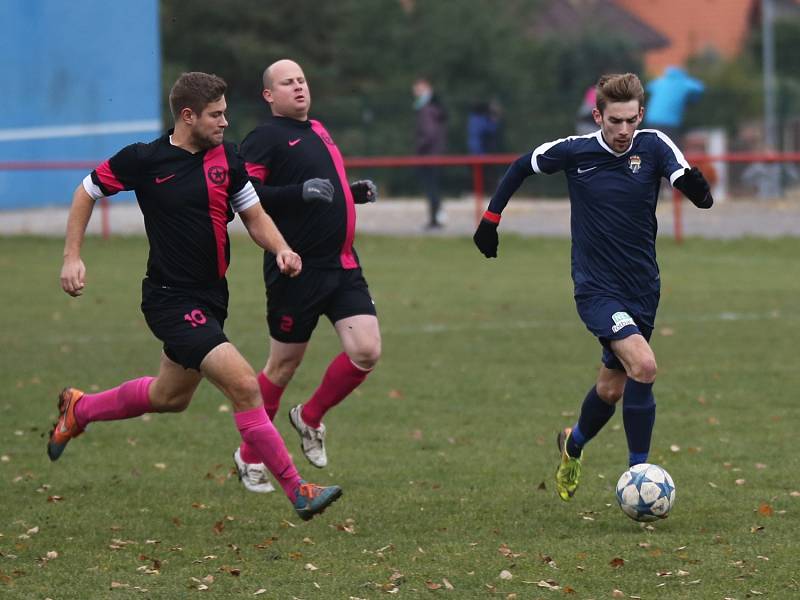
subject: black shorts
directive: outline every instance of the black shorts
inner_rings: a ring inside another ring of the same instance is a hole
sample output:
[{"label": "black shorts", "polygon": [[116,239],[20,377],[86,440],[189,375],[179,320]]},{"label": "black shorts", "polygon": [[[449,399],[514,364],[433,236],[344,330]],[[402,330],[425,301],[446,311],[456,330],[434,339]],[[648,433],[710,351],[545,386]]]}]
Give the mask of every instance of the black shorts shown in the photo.
[{"label": "black shorts", "polygon": [[361,269],[324,269],[304,267],[300,274],[293,278],[281,275],[275,282],[267,286],[267,321],[271,337],[283,343],[303,343],[309,340],[320,316],[325,315],[333,323],[347,317],[358,315],[376,315],[376,309]]},{"label": "black shorts", "polygon": [[211,288],[191,289],[159,285],[145,278],[142,285],[142,300],[141,309],[148,325],[155,336],[163,342],[163,349],[168,358],[184,367],[199,370],[201,362],[210,351],[217,346],[228,341],[222,329],[227,316],[228,294],[227,282],[223,280],[217,285]]}]

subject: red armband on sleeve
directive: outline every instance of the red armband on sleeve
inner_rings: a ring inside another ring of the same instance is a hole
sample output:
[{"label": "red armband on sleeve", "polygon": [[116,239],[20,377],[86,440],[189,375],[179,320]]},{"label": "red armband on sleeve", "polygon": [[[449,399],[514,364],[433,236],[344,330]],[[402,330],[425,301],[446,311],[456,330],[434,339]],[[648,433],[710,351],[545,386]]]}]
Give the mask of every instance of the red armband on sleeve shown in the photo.
[{"label": "red armband on sleeve", "polygon": [[482,218],[492,223],[499,224],[501,217],[500,213],[496,213],[486,210],[483,215]]}]

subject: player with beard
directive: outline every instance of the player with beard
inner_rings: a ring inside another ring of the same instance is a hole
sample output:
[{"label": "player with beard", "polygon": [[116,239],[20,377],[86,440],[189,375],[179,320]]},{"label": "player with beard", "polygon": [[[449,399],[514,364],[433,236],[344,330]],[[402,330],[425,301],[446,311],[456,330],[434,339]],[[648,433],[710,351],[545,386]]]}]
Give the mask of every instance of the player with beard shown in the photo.
[{"label": "player with beard", "polygon": [[194,72],[182,74],[172,87],[169,99],[175,123],[174,130],[149,143],[131,144],[97,167],[75,190],[68,220],[61,278],[62,289],[72,296],[81,296],[86,284],[86,269],[81,258],[81,246],[96,199],[125,190],[134,190],[143,216],[150,249],[142,292],[142,311],[151,330],[163,345],[158,376],[129,380],[112,389],[90,394],[68,386],[58,397],[59,418],[50,435],[46,451],[53,462],[60,457],[68,442],[82,434],[89,423],[132,418],[150,412],[180,412],[187,408],[203,376],[213,383],[233,403],[235,423],[243,439],[278,481],[300,517],[306,521],[323,510],[342,495],[339,486],[324,487],[308,483],[300,477],[277,430],[266,417],[254,371],[222,331],[228,307],[228,289],[225,275],[230,261],[227,225],[237,212],[254,242],[273,254],[276,270],[289,279],[301,273],[301,261],[262,209],[242,161],[232,144],[222,142],[226,121],[225,81],[214,75]]}]

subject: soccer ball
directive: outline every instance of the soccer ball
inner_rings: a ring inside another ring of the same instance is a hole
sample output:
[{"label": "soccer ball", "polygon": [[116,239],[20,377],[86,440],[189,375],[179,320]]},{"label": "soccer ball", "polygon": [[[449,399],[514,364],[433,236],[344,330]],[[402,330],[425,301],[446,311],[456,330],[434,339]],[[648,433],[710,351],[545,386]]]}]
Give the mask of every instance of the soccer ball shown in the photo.
[{"label": "soccer ball", "polygon": [[653,521],[667,517],[675,501],[675,484],[667,471],[658,465],[643,463],[634,466],[623,473],[617,482],[616,495],[620,507],[625,514],[634,520],[642,522]]}]

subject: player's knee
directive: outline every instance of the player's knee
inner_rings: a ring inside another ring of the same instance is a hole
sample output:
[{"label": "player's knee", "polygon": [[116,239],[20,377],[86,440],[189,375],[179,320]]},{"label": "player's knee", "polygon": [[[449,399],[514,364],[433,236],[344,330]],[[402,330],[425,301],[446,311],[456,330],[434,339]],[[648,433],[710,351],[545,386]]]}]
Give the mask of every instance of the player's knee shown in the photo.
[{"label": "player's knee", "polygon": [[262,401],[259,387],[257,379],[250,375],[243,375],[231,381],[226,387],[227,394],[235,407],[244,409],[255,408],[261,405]]},{"label": "player's knee", "polygon": [[381,346],[380,341],[369,345],[362,346],[348,355],[351,361],[360,368],[366,370],[372,370],[377,364],[381,355]]},{"label": "player's knee", "polygon": [[599,397],[605,402],[609,404],[615,404],[622,398],[624,390],[624,380],[620,382],[615,381],[601,382],[596,383],[596,390]]},{"label": "player's knee", "polygon": [[631,367],[631,372],[628,376],[637,381],[644,383],[651,383],[655,381],[657,373],[657,364],[654,356],[650,356],[635,362]]}]

